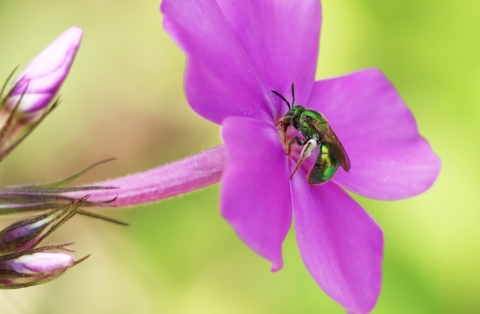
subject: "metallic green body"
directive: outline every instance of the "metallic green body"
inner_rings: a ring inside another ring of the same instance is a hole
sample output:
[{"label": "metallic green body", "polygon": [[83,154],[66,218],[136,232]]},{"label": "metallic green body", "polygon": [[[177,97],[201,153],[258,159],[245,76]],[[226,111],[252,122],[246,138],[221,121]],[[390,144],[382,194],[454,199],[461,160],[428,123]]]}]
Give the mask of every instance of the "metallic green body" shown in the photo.
[{"label": "metallic green body", "polygon": [[306,138],[318,140],[317,141],[319,145],[321,140],[319,132],[310,125],[307,119],[307,117],[317,122],[317,124],[324,128],[324,132],[328,131],[329,126],[328,122],[322,114],[312,110],[304,110],[300,115],[298,122],[298,129],[302,135]]},{"label": "metallic green body", "polygon": [[308,182],[314,184],[320,184],[325,182],[331,179],[335,174],[339,166],[339,164],[333,156],[329,153],[329,149],[326,143],[322,143],[320,147],[320,152],[314,165],[308,176]]},{"label": "metallic green body", "polygon": [[317,129],[311,126],[311,121],[315,121],[315,125],[320,127],[325,134],[330,127],[324,116],[320,113],[313,110],[308,110],[301,106],[297,106],[294,111],[294,115],[293,121],[297,120],[298,122],[291,124],[297,124],[299,132],[307,139],[315,139],[319,147],[319,153],[313,167],[307,177],[308,182],[314,184],[321,184],[331,179],[337,171],[339,164],[335,158],[330,154],[330,150],[327,144],[322,141],[321,135]]},{"label": "metallic green body", "polygon": [[307,181],[311,184],[321,184],[331,179],[335,174],[340,164],[347,173],[350,169],[350,160],[345,150],[325,117],[320,113],[316,111],[307,109],[301,105],[294,106],[295,97],[293,83],[292,86],[292,105],[280,94],[274,90],[270,90],[288,104],[289,110],[280,120],[277,124],[281,126],[283,130],[283,137],[286,143],[286,132],[289,126],[292,126],[300,132],[304,139],[294,136],[288,142],[288,150],[285,154],[290,155],[292,145],[296,143],[303,148],[302,152],[295,168],[290,177],[291,178],[316,147],[319,147],[319,153],[315,162],[307,177]]},{"label": "metallic green body", "polygon": [[[321,134],[327,134],[330,128],[328,122],[322,114],[313,110],[308,110],[303,106],[299,105],[291,108],[291,110],[283,117],[291,117],[291,123],[307,140],[314,139],[319,147],[319,153],[315,163],[307,178],[308,182],[314,184],[321,184],[331,179],[337,171],[339,164],[330,152],[328,144],[322,141],[322,137]],[[316,128],[311,125],[314,120]]]}]

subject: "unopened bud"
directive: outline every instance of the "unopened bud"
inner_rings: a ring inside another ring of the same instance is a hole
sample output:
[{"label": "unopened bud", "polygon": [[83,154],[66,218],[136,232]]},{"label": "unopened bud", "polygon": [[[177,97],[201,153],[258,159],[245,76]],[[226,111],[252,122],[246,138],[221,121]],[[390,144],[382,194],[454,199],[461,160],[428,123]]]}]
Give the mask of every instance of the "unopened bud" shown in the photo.
[{"label": "unopened bud", "polygon": [[21,254],[11,254],[0,257],[0,289],[12,289],[21,288],[44,283],[53,280],[65,272],[69,268],[77,264],[72,256],[64,253],[54,252],[37,252],[29,253],[25,252]]},{"label": "unopened bud", "polygon": [[23,251],[33,248],[38,245],[41,241],[54,231],[64,223],[74,216],[75,210],[81,206],[85,201],[86,197],[72,202],[63,207],[38,216],[32,219],[24,220],[13,224],[0,232],[0,254],[5,254]]},{"label": "unopened bud", "polygon": [[67,75],[78,50],[83,33],[81,29],[77,27],[71,27],[61,35],[27,65],[23,72],[19,74],[15,81],[6,101],[6,106],[10,108],[16,106],[19,101],[18,108],[18,112],[23,114],[28,119],[33,119],[39,116],[47,107],[56,95]]},{"label": "unopened bud", "polygon": [[74,262],[74,258],[68,254],[55,252],[40,252],[32,254],[24,255],[19,257],[6,263],[10,268],[19,273],[26,274],[35,274],[47,272],[62,272],[69,267],[73,266]]}]

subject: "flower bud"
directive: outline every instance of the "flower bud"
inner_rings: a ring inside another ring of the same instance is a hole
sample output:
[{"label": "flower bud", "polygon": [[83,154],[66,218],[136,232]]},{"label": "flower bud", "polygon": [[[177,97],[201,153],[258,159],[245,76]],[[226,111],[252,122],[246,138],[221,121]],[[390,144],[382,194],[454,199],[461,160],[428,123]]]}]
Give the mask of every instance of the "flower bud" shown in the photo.
[{"label": "flower bud", "polygon": [[23,114],[28,119],[35,119],[46,109],[56,95],[67,75],[74,59],[82,38],[83,33],[81,29],[74,26],[64,32],[34,59],[30,62],[24,70],[16,79],[13,83],[12,89],[7,97],[6,106],[11,109],[20,101],[18,108],[18,112]]},{"label": "flower bud", "polygon": [[56,278],[66,271],[69,268],[75,265],[76,263],[73,257],[65,253],[51,252],[41,252],[27,253],[25,254],[13,254],[0,257],[0,289],[12,289],[30,286],[47,282]]},{"label": "flower bud", "polygon": [[68,254],[55,252],[38,252],[33,254],[23,255],[13,260],[9,261],[6,265],[15,271],[19,273],[27,274],[47,272],[57,272],[62,271],[69,267],[73,266],[74,262],[74,258]]},{"label": "flower bud", "polygon": [[0,232],[0,255],[5,254],[23,251],[33,248],[41,242],[46,237],[75,215],[75,210],[85,202],[86,197],[83,198],[72,202],[63,207],[38,216],[32,219],[24,220],[13,224]]}]

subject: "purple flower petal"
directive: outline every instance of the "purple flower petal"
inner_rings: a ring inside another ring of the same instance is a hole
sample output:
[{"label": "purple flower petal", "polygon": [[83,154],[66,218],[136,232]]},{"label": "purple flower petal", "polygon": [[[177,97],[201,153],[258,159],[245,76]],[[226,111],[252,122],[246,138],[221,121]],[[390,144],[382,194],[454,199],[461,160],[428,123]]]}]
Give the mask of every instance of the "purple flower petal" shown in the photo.
[{"label": "purple flower petal", "polygon": [[14,86],[7,104],[11,106],[17,102],[23,93],[25,93],[19,108],[22,112],[31,112],[43,109],[51,102],[57,93],[66,77],[72,64],[81,41],[83,33],[81,29],[77,27],[71,27],[63,33],[35,58],[29,63],[22,73],[20,73],[14,82]]},{"label": "purple flower petal", "polygon": [[[248,0],[237,1],[225,0],[217,0],[228,24],[245,51],[262,77],[268,88],[273,88],[289,98],[291,93],[291,84],[295,82],[297,99],[301,104],[306,102],[313,86],[318,55],[320,27],[321,21],[320,2],[316,0],[293,1],[289,0],[270,1]],[[286,112],[287,106],[276,97],[277,112]]]},{"label": "purple flower petal", "polygon": [[164,15],[164,28],[187,55],[187,65],[185,77],[185,83],[186,95],[191,106],[198,114],[216,123],[220,124],[225,117],[232,116],[248,116],[272,121],[274,101],[268,88],[257,71],[256,67],[229,26],[217,3],[213,0],[198,1],[194,0],[164,0],[161,4],[161,10]]},{"label": "purple flower petal", "polygon": [[341,186],[361,195],[372,198],[390,200],[412,197],[425,191],[431,186],[439,174],[440,160],[433,152],[428,142],[419,134],[414,117],[394,87],[378,69],[368,69],[344,76],[316,82],[307,107],[319,111],[325,115],[349,155],[351,162],[351,169],[348,174],[340,168],[333,180]]},{"label": "purple flower petal", "polygon": [[345,192],[334,183],[328,182],[320,186],[305,185],[303,176],[294,176],[291,182],[296,236],[302,258],[308,270],[317,283],[328,295],[345,308],[356,313],[367,313],[372,310],[379,296],[381,285],[381,269],[383,245],[383,238],[382,231],[372,218]]},{"label": "purple flower petal", "polygon": [[282,268],[283,264],[281,247],[291,224],[291,204],[286,159],[280,143],[277,131],[273,126],[255,119],[231,117],[224,120],[222,127],[222,133],[227,151],[227,164],[221,184],[221,210],[224,217],[232,226],[240,237],[251,249],[272,262],[272,271],[276,271]]}]

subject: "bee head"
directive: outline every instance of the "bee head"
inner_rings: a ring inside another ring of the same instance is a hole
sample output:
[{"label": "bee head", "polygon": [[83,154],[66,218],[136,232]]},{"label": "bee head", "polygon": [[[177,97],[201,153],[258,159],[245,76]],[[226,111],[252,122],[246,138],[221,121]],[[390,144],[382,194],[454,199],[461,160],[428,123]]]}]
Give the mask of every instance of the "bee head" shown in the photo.
[{"label": "bee head", "polygon": [[283,116],[286,117],[290,117],[293,119],[298,119],[302,113],[303,112],[305,111],[305,107],[301,105],[299,105],[291,107],[289,111]]},{"label": "bee head", "polygon": [[300,117],[301,113],[305,111],[305,107],[304,107],[300,105],[294,106],[295,98],[294,88],[294,84],[292,83],[291,89],[292,93],[292,103],[290,104],[283,95],[272,89],[271,92],[273,93],[283,100],[287,105],[289,109],[289,111],[284,115],[282,119],[287,118],[290,120],[294,127],[298,129],[298,121]]}]

